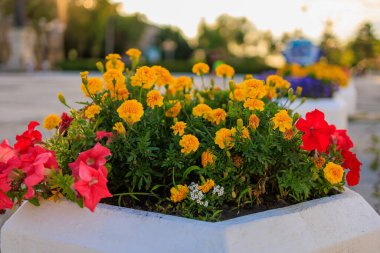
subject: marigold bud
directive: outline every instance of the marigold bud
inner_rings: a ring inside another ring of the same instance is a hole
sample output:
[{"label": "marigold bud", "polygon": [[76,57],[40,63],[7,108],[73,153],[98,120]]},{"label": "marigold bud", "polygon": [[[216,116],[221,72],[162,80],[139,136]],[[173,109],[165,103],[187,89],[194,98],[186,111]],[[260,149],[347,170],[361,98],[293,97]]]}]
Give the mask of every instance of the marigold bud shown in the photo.
[{"label": "marigold bud", "polygon": [[104,66],[102,62],[101,61],[97,61],[99,62],[96,62],[96,66],[98,70],[102,73],[104,72]]},{"label": "marigold bud", "polygon": [[294,91],[291,87],[288,91],[288,97],[292,97],[294,93]]},{"label": "marigold bud", "polygon": [[303,88],[299,86],[296,88],[296,96],[299,97],[302,93]]},{"label": "marigold bud", "polygon": [[243,121],[240,117],[238,120],[237,118],[237,129],[240,130],[243,128]]},{"label": "marigold bud", "polygon": [[66,101],[65,98],[61,92],[59,93],[58,94],[58,99],[62,104],[66,105]]}]

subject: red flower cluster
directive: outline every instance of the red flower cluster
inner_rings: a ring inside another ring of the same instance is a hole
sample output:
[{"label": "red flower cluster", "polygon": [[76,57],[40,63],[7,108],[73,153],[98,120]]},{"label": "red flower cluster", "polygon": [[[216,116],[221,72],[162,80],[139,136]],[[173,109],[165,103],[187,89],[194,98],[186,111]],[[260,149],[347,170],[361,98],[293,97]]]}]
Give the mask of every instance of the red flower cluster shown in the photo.
[{"label": "red flower cluster", "polygon": [[75,189],[84,199],[84,203],[86,207],[93,211],[102,198],[112,197],[112,195],[109,191],[107,187],[107,176],[108,172],[105,166],[107,156],[111,155],[110,150],[98,143],[93,147],[93,148],[84,152],[80,153],[76,161],[68,165],[72,170],[72,174],[76,181],[74,185]]},{"label": "red flower cluster", "polygon": [[24,132],[21,136],[17,135],[16,138],[17,142],[12,148],[5,139],[0,146],[0,209],[12,208],[14,203],[8,196],[7,194],[11,189],[22,190],[21,184],[25,184],[27,186],[27,190],[24,194],[24,199],[29,199],[35,196],[34,186],[43,182],[51,169],[58,170],[58,165],[55,156],[53,152],[42,147],[36,144],[41,143],[42,136],[40,132],[34,129],[40,123],[32,121],[28,126],[28,130]]},{"label": "red flower cluster", "polygon": [[300,118],[295,125],[298,130],[304,133],[302,137],[303,144],[301,148],[308,151],[316,150],[320,153],[328,153],[330,148],[335,145],[337,151],[340,151],[343,158],[343,167],[349,170],[346,177],[347,182],[349,186],[353,186],[359,183],[360,177],[360,169],[361,163],[353,152],[349,151],[353,146],[353,144],[346,130],[336,130],[335,125],[330,125],[325,121],[323,112],[316,109],[315,110],[306,114],[306,119]]}]

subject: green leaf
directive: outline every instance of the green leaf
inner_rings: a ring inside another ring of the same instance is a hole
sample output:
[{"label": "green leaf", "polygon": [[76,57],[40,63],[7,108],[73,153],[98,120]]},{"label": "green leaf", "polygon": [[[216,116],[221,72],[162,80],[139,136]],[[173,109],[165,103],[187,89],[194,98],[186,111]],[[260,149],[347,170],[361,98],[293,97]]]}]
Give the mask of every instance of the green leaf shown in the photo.
[{"label": "green leaf", "polygon": [[202,169],[198,166],[194,165],[195,166],[191,166],[187,168],[183,174],[182,181],[184,181],[191,172],[196,170],[200,170]]},{"label": "green leaf", "polygon": [[34,197],[36,198],[33,198],[29,199],[29,202],[34,205],[36,206],[40,206],[40,202],[39,202],[38,198]]}]

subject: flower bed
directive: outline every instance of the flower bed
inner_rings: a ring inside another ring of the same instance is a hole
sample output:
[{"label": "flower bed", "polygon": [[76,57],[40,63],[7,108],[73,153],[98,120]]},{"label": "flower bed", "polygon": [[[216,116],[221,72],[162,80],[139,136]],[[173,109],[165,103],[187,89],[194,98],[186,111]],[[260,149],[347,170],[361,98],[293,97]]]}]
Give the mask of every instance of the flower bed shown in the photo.
[{"label": "flower bed", "polygon": [[[203,63],[194,64],[193,73],[201,77],[203,89],[194,91],[192,78],[185,76],[174,78],[166,68],[158,66],[137,68],[140,52],[135,49],[127,50],[131,63],[131,69],[126,69],[118,54],[108,54],[105,65],[99,61],[97,65],[102,74],[102,78],[90,77],[88,72],[81,73],[81,88],[86,98],[81,104],[82,108],[76,110],[67,104],[63,95],[59,94],[58,99],[70,112],[61,116],[52,114],[45,118],[43,126],[55,132],[52,138],[43,141],[40,132],[36,130],[38,122],[31,122],[23,134],[16,137],[17,143],[12,147],[5,141],[1,144],[0,151],[1,185],[0,208],[11,208],[25,199],[38,206],[42,198],[57,201],[65,198],[94,211],[99,202],[203,220],[216,221],[230,218],[228,213],[238,213],[243,210],[252,210],[259,206],[284,206],[327,196],[343,191],[343,184],[356,185],[360,178],[360,163],[351,149],[353,145],[345,130],[340,130],[326,122],[322,112],[314,110],[301,117],[289,108],[301,94],[301,89],[289,89],[291,84],[279,76],[269,76],[265,81],[247,77],[243,82],[238,84],[233,81],[234,69],[223,63],[215,72],[224,79],[223,84],[205,83],[203,78],[209,71],[209,67]],[[219,86],[229,87],[222,90]]]}]

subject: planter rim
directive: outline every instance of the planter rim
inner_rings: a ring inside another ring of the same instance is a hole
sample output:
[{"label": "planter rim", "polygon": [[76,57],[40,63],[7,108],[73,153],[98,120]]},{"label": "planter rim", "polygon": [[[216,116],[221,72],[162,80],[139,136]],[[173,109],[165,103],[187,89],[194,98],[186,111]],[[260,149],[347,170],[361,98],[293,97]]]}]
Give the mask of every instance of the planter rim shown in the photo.
[{"label": "planter rim", "polygon": [[[335,200],[340,200],[356,196],[360,196],[359,194],[351,190],[344,186],[344,191],[331,196],[311,200],[299,203],[284,207],[273,209],[237,217],[226,220],[215,222],[205,221],[178,216],[166,214],[123,207],[106,204],[99,204],[95,210],[95,213],[99,213],[104,210],[108,210],[112,212],[123,213],[137,217],[148,217],[152,219],[156,218],[168,221],[176,221],[180,220],[182,224],[183,223],[198,223],[203,225],[215,227],[216,226],[228,226],[246,221],[252,221],[295,213],[299,212],[299,211],[311,208],[316,205],[323,205]],[[69,202],[68,200],[64,200],[65,202]]]}]

